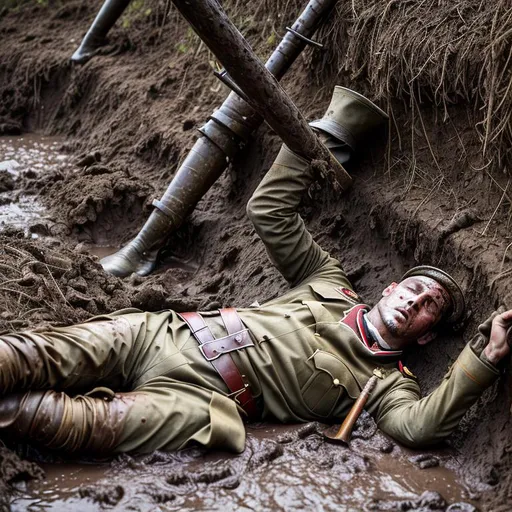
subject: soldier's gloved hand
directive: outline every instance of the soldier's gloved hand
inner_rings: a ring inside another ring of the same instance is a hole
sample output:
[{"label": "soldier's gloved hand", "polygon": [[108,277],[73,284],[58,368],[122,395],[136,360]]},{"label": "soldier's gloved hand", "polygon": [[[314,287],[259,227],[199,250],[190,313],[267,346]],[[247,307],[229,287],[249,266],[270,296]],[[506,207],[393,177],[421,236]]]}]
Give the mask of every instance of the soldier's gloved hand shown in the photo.
[{"label": "soldier's gloved hand", "polygon": [[491,327],[489,342],[483,352],[486,359],[492,364],[496,366],[500,361],[510,353],[512,342],[512,308],[511,310],[500,312],[493,317]]}]

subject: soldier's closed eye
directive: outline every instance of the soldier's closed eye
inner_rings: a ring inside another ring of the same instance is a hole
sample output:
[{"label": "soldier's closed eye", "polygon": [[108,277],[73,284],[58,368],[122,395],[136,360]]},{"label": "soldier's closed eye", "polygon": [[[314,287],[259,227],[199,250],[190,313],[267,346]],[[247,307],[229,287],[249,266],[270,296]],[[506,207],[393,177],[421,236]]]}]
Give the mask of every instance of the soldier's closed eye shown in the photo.
[{"label": "soldier's closed eye", "polygon": [[406,288],[407,289],[417,295],[419,295],[423,290],[420,286],[412,284],[411,285],[407,285]]},{"label": "soldier's closed eye", "polygon": [[439,305],[433,298],[429,297],[428,296],[425,300],[425,305],[427,309],[430,313],[436,314],[439,310]]}]

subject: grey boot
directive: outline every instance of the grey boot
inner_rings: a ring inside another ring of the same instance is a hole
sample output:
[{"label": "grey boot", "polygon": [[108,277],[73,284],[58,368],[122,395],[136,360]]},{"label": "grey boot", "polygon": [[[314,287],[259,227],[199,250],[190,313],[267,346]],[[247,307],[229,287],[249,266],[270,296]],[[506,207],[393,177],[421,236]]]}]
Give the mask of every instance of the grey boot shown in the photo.
[{"label": "grey boot", "polygon": [[385,112],[364,96],[356,92],[341,86],[335,86],[331,101],[323,118],[309,123],[314,128],[328,135],[324,142],[338,160],[337,152],[342,159],[347,147],[353,152],[360,151],[364,148],[367,135],[390,119]]},{"label": "grey boot", "polygon": [[[106,272],[123,278],[133,273],[146,276],[154,270],[159,252],[171,232],[179,227],[187,216],[210,187],[217,176],[221,174],[226,165],[226,152],[219,147],[221,143],[213,131],[208,131],[210,138],[200,137],[180,167],[163,196],[159,200],[152,201],[155,208],[143,227],[134,239],[116,253],[102,259],[101,263]],[[214,121],[212,130],[219,129]]]},{"label": "grey boot", "polygon": [[106,35],[124,11],[129,4],[131,0],[106,0],[96,17],[80,45],[71,58],[72,63],[83,64],[95,55],[99,47],[104,46]]},{"label": "grey boot", "polygon": [[150,274],[154,269],[159,251],[164,244],[169,232],[169,226],[173,226],[169,219],[160,209],[156,208],[151,215],[135,238],[119,251],[102,259],[101,263],[106,272],[119,277],[126,277],[133,273],[136,273],[143,276]]}]

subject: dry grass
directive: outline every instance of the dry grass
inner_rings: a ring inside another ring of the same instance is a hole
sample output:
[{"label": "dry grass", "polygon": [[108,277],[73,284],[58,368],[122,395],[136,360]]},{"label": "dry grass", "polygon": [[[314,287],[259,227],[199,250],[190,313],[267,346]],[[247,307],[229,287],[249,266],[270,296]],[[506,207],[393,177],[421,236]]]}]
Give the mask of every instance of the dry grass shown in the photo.
[{"label": "dry grass", "polygon": [[478,121],[476,126],[481,138],[483,155],[494,160],[493,167],[510,168],[512,139],[512,5],[509,0],[490,2],[479,0],[461,0],[457,1],[435,0],[410,1],[396,0],[353,0],[338,3],[336,18],[326,30],[325,37],[331,50],[323,55],[319,65],[322,70],[335,75],[348,73],[352,79],[367,81],[370,96],[380,100],[402,99],[408,104],[412,116],[417,104],[431,103],[443,110],[444,120],[448,119],[447,107],[454,103],[465,103],[473,110]]}]

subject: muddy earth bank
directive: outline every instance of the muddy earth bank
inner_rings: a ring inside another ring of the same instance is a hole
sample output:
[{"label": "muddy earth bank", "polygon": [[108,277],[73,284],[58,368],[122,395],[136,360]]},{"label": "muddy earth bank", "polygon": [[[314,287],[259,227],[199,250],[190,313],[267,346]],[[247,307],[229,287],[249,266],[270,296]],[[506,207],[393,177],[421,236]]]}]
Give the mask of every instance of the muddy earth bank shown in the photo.
[{"label": "muddy earth bank", "polygon": [[[120,280],[104,273],[96,255],[114,250],[135,235],[150,212],[152,199],[161,195],[196,138],[196,130],[228,94],[211,73],[211,55],[167,1],[149,0],[133,4],[109,35],[109,43],[84,67],[72,67],[68,61],[102,2],[31,2],[0,8],[0,198],[2,229],[0,240],[0,327],[3,331],[82,321],[93,315],[131,306],[155,311],[169,307],[181,311],[263,302],[286,290],[286,284],[268,262],[264,249],[245,215],[246,202],[276,155],[280,141],[263,126],[195,209],[189,220],[170,238],[160,269],[150,277]],[[489,89],[510,73],[507,65],[488,71],[481,27],[494,27],[494,57],[509,39],[500,36],[498,20],[511,18],[502,1],[492,7],[469,1],[456,3],[457,10],[435,3],[386,9],[387,2],[359,0],[338,7],[318,36],[326,49],[307,49],[283,81],[286,91],[310,119],[322,115],[335,84],[351,87],[368,96],[391,114],[389,133],[368,145],[349,170],[356,180],[351,191],[339,199],[324,183],[311,190],[301,210],[317,241],[342,261],[356,289],[370,304],[378,299],[381,289],[415,263],[435,264],[453,272],[466,287],[471,311],[461,330],[407,356],[406,364],[417,374],[425,394],[435,387],[482,319],[501,304],[512,307],[511,196],[508,173],[510,117],[489,116]],[[350,451],[324,443],[321,424],[298,426],[251,425],[245,452],[237,457],[191,450],[176,454],[156,453],[145,458],[120,457],[113,461],[71,461],[33,446],[14,446],[6,438],[0,452],[0,505],[6,509],[98,510],[105,507],[138,510],[239,509],[402,510],[510,510],[512,502],[512,431],[510,421],[510,378],[508,373],[472,408],[448,443],[435,450],[411,452],[385,438],[366,415],[359,422]],[[301,0],[247,3],[224,0],[225,9],[263,59],[303,7]],[[424,22],[431,28],[420,47],[410,27]],[[479,88],[477,81],[495,72],[496,79]],[[504,94],[495,106],[499,115],[508,102]]]}]

